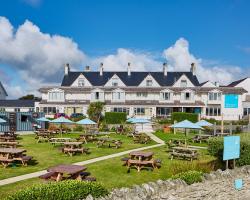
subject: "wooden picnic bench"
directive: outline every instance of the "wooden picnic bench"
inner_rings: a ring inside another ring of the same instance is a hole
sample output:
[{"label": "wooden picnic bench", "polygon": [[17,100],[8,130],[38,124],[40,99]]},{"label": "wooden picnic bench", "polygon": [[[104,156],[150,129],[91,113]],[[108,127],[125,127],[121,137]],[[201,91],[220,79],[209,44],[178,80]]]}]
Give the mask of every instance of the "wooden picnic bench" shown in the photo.
[{"label": "wooden picnic bench", "polygon": [[0,147],[3,148],[16,148],[18,144],[18,142],[0,142]]},{"label": "wooden picnic bench", "polygon": [[130,171],[131,167],[135,167],[136,168],[138,172],[140,172],[142,168],[146,168],[149,167],[153,169],[160,167],[161,163],[161,161],[159,160],[153,159],[153,152],[148,152],[134,151],[136,152],[132,152],[128,155],[131,157],[127,159],[123,159],[124,162],[125,160],[125,164]]},{"label": "wooden picnic bench", "polygon": [[70,179],[92,181],[97,180],[93,177],[89,177],[90,173],[85,171],[88,168],[84,166],[74,165],[70,165],[70,164],[68,165],[60,165],[53,167],[49,168],[47,173],[43,175],[42,175],[38,177],[45,180],[60,181]]},{"label": "wooden picnic bench", "polygon": [[9,142],[14,142],[16,140],[15,136],[4,135],[0,135],[0,141]]},{"label": "wooden picnic bench", "polygon": [[65,142],[64,144],[64,148],[61,150],[65,153],[70,154],[68,155],[72,156],[77,153],[83,153],[81,154],[86,153],[86,154],[90,153],[89,150],[89,148],[86,148],[82,147],[82,142]]},{"label": "wooden picnic bench", "polygon": [[198,159],[198,154],[197,149],[190,148],[184,147],[173,147],[172,150],[171,154],[170,152],[171,160],[176,157],[177,158],[187,159],[191,161],[195,160],[193,159]]},{"label": "wooden picnic bench", "polygon": [[117,148],[117,149],[121,147],[122,143],[120,140],[116,140],[111,138],[106,137],[104,138],[98,138],[97,145],[98,149],[100,147],[108,146],[106,147],[113,148],[111,147]]},{"label": "wooden picnic bench", "polygon": [[69,142],[73,140],[72,138],[50,138],[49,140],[51,144],[55,145],[58,144],[62,145],[66,142]]},{"label": "wooden picnic bench", "polygon": [[27,166],[27,163],[33,158],[30,156],[28,156],[23,153],[27,151],[25,149],[9,148],[0,148],[0,161],[4,168],[15,161],[21,161],[22,165]]},{"label": "wooden picnic bench", "polygon": [[192,139],[193,142],[198,142],[199,143],[204,142],[208,142],[208,140],[211,136],[212,138],[212,135],[198,134],[199,135],[195,135]]},{"label": "wooden picnic bench", "polygon": [[89,142],[97,141],[97,136],[99,135],[95,134],[88,133],[84,134],[81,134],[78,139],[78,141],[82,141],[86,143],[87,144]]},{"label": "wooden picnic bench", "polygon": [[151,138],[149,136],[141,134],[135,134],[134,136],[133,134],[133,139],[134,143],[146,144],[150,142],[151,140]]}]

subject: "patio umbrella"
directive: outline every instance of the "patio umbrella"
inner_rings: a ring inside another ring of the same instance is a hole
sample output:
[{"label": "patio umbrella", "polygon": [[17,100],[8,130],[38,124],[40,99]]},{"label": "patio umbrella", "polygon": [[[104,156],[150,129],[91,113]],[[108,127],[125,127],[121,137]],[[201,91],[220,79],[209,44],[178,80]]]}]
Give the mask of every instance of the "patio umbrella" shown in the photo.
[{"label": "patio umbrella", "polygon": [[135,119],[136,121],[136,118],[135,118],[130,118],[125,121],[132,123]]},{"label": "patio umbrella", "polygon": [[205,120],[202,120],[196,123],[195,124],[201,127],[207,127],[212,126],[214,125],[210,123]]},{"label": "patio umbrella", "polygon": [[96,125],[97,123],[87,118],[81,120],[77,122],[76,123],[76,124],[83,125]]},{"label": "patio umbrella", "polygon": [[51,123],[55,123],[60,124],[61,134],[62,137],[62,124],[75,123],[71,121],[72,120],[67,119],[64,117],[60,117],[56,119],[55,119],[49,122]]},{"label": "patio umbrella", "polygon": [[42,117],[35,120],[38,120],[36,121],[43,122],[48,122],[52,121],[44,117]]},{"label": "patio umbrella", "polygon": [[136,124],[141,124],[142,126],[142,132],[143,130],[143,124],[150,123],[150,121],[146,119],[140,118],[134,118],[131,122],[131,123]]},{"label": "patio umbrella", "polygon": [[0,119],[0,123],[5,123],[7,121],[1,118]]},{"label": "patio umbrella", "polygon": [[202,129],[202,127],[187,120],[184,120],[184,121],[177,123],[169,127],[174,128],[181,128],[185,129],[185,137],[186,135],[186,130],[189,129]]}]

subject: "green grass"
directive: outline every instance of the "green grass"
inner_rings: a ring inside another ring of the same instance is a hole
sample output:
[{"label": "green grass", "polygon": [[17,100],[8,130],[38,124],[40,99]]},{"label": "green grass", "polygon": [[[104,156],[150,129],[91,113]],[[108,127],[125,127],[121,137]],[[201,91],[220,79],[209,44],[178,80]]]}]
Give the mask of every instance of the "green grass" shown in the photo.
[{"label": "green grass", "polygon": [[[199,151],[200,155],[199,160],[194,162],[179,160],[170,160],[165,146],[164,147],[160,147],[149,150],[154,152],[154,158],[158,158],[162,160],[162,167],[153,171],[147,170],[142,170],[141,172],[137,172],[135,169],[131,169],[129,174],[127,172],[127,168],[124,166],[122,166],[121,157],[111,159],[87,165],[87,171],[91,172],[92,176],[96,177],[98,182],[103,183],[107,189],[111,190],[113,188],[126,187],[130,187],[136,184],[140,184],[160,179],[164,180],[170,178],[172,175],[182,171],[192,170],[198,166],[205,172],[212,170],[209,164],[213,162],[214,158],[208,155],[206,150]],[[21,182],[0,187],[1,196],[4,197],[16,190],[27,187],[27,186],[35,183],[39,183],[44,182],[39,179],[35,177],[35,179],[26,180]]]},{"label": "green grass", "polygon": [[[22,166],[19,164],[15,166],[10,166],[4,169],[2,166],[0,169],[0,180],[7,178],[21,175],[38,171],[46,169],[49,167],[59,164],[65,164],[78,162],[98,157],[115,153],[127,150],[141,147],[146,145],[134,144],[131,138],[121,135],[111,134],[110,137],[115,139],[119,139],[123,142],[122,147],[118,149],[110,148],[96,148],[96,144],[90,143],[83,145],[89,148],[91,153],[87,155],[83,154],[78,154],[71,157],[66,154],[64,154],[59,150],[60,146],[54,146],[49,143],[37,143],[34,135],[30,135],[22,136],[19,142],[22,146],[19,148],[23,148],[27,150],[27,155],[33,156],[35,161],[26,167]],[[68,134],[63,137],[71,137],[73,138],[78,137],[78,134]],[[149,145],[155,144],[153,141]]]}]

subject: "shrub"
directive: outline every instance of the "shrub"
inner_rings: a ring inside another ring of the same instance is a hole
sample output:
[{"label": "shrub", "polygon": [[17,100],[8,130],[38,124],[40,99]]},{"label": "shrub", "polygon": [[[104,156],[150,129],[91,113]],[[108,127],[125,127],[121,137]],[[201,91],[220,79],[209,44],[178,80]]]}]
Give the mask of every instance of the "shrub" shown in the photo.
[{"label": "shrub", "polygon": [[171,119],[172,123],[176,122],[175,121],[179,122],[184,120],[188,120],[195,123],[196,122],[198,121],[198,114],[194,113],[186,113],[178,112],[174,112],[173,114],[172,112]]},{"label": "shrub", "polygon": [[84,129],[83,126],[79,125],[76,125],[73,129],[73,131],[78,132],[83,132]]},{"label": "shrub", "polygon": [[83,116],[74,117],[70,118],[70,120],[76,122],[86,118],[87,117],[83,115]]},{"label": "shrub", "polygon": [[186,171],[188,172],[183,172],[175,175],[171,177],[173,178],[171,179],[181,179],[185,181],[188,185],[190,185],[194,183],[201,182],[202,180],[203,173],[198,171]]},{"label": "shrub", "polygon": [[107,124],[120,124],[125,122],[127,117],[127,114],[122,112],[106,112],[105,115],[105,120]]},{"label": "shrub", "polygon": [[[239,166],[250,165],[250,135],[246,134],[241,134],[240,143],[240,158],[238,159],[236,159],[236,165]],[[209,139],[208,144],[208,150],[209,154],[215,156],[221,161],[223,161],[223,151],[224,145],[223,138],[219,137],[215,137],[217,138],[213,138]]]},{"label": "shrub", "polygon": [[6,198],[6,200],[49,200],[53,199],[68,200],[85,199],[90,193],[93,197],[98,197],[107,195],[108,191],[101,185],[95,182],[88,182],[72,180],[70,181],[54,182],[46,184],[37,184],[27,188],[19,191],[14,194],[13,194]]}]

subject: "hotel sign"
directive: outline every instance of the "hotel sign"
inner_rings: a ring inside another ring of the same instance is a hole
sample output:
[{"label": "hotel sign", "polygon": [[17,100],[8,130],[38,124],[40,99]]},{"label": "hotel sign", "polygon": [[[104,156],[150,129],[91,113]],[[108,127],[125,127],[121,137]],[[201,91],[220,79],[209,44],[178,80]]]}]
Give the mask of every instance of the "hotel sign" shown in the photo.
[{"label": "hotel sign", "polygon": [[238,105],[239,95],[235,94],[226,94],[225,97],[225,103],[224,107],[227,108],[238,108]]}]

